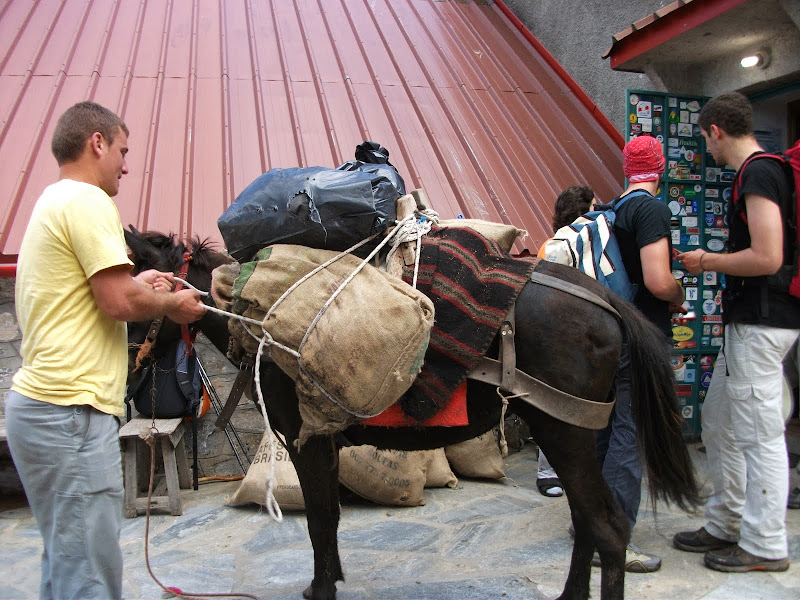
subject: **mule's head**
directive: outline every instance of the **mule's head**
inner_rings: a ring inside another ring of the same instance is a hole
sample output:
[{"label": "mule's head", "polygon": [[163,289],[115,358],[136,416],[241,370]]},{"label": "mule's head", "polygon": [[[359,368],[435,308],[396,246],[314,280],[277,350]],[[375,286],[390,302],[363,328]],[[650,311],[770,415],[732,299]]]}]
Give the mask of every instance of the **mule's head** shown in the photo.
[{"label": "mule's head", "polygon": [[[166,234],[152,231],[140,232],[130,225],[124,232],[130,259],[134,264],[133,275],[151,269],[178,274],[183,264],[188,262],[186,281],[204,292],[210,290],[212,270],[233,260],[227,254],[213,250],[213,244],[207,239],[202,240],[198,237],[188,240],[181,240],[173,233]],[[136,358],[152,324],[150,321],[128,323],[129,363],[129,382],[136,369]],[[209,311],[199,322],[189,325],[203,331],[215,345],[219,346],[227,343],[227,327],[224,319]],[[161,326],[152,351],[154,357],[163,353],[171,342],[177,340],[181,335],[180,326],[165,318]],[[204,298],[204,303],[213,304],[209,298]]]}]

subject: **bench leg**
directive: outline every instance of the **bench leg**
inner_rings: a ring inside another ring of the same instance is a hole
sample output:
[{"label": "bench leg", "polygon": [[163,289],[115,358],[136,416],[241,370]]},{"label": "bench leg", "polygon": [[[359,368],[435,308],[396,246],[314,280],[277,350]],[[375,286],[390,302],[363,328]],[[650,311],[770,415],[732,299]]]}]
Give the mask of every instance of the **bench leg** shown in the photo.
[{"label": "bench leg", "polygon": [[189,467],[184,439],[182,438],[177,441],[175,448],[179,484],[181,489],[190,489],[192,486],[192,475]]},{"label": "bench leg", "polygon": [[134,439],[124,439],[122,442],[124,450],[124,454],[125,460],[123,476],[124,486],[124,514],[126,518],[133,518],[137,517],[136,500],[138,493],[137,456],[137,445]]},{"label": "bench leg", "polygon": [[175,515],[182,515],[182,503],[180,493],[180,487],[178,479],[178,472],[175,449],[168,437],[162,436],[161,442],[164,464],[165,475],[167,486],[169,501],[170,514]]}]

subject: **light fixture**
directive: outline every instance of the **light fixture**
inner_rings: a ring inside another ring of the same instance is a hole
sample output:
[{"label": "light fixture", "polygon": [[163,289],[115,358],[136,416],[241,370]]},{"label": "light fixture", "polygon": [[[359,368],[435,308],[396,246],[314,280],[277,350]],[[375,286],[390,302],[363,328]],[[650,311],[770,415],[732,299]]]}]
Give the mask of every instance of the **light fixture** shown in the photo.
[{"label": "light fixture", "polygon": [[747,68],[758,67],[763,69],[767,67],[769,62],[769,53],[765,50],[761,50],[754,54],[746,56],[741,59],[740,63],[743,68]]}]

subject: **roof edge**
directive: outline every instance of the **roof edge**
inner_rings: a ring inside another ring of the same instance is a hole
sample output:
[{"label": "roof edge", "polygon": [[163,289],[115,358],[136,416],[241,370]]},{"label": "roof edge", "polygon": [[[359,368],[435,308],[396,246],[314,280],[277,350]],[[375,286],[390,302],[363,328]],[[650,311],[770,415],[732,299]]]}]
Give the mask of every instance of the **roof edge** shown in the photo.
[{"label": "roof edge", "polygon": [[622,67],[624,63],[695,27],[700,25],[747,1],[748,0],[715,0],[693,1],[680,0],[636,22],[627,28],[612,36],[612,45],[601,57],[610,59],[611,69],[628,70]]},{"label": "roof edge", "polygon": [[587,108],[599,125],[610,137],[612,141],[621,150],[624,146],[624,137],[586,93],[583,89],[515,14],[510,10],[503,0],[494,0],[497,6],[535,49],[573,93],[582,105]]}]

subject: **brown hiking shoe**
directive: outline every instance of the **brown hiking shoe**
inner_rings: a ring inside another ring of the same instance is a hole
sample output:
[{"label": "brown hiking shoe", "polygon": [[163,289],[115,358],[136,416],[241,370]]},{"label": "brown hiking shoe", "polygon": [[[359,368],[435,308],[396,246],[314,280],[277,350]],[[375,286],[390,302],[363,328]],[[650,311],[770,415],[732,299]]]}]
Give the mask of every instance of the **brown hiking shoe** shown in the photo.
[{"label": "brown hiking shoe", "polygon": [[701,527],[700,529],[693,531],[686,531],[675,534],[673,538],[673,543],[675,547],[683,551],[703,553],[735,546],[736,542],[729,541],[718,538],[707,532],[705,528]]},{"label": "brown hiking shoe", "polygon": [[769,559],[753,555],[736,544],[719,550],[707,552],[704,558],[705,564],[708,568],[725,572],[742,572],[759,571],[782,572],[788,570],[790,563],[788,556],[781,559]]}]

